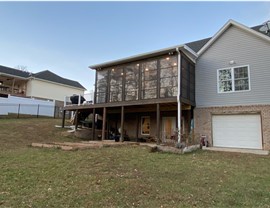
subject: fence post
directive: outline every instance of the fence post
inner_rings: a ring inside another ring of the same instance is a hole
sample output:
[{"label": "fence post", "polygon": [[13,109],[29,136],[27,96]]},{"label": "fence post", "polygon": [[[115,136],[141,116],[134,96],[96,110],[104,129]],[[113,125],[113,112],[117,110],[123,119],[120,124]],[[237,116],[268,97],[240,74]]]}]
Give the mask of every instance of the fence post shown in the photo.
[{"label": "fence post", "polygon": [[56,109],[57,106],[55,104],[54,109],[54,120],[56,117],[56,111],[57,107]]},{"label": "fence post", "polygon": [[17,118],[19,118],[20,110],[20,103],[18,106],[18,111]]},{"label": "fence post", "polygon": [[39,105],[38,103],[37,114],[37,119],[39,116]]}]

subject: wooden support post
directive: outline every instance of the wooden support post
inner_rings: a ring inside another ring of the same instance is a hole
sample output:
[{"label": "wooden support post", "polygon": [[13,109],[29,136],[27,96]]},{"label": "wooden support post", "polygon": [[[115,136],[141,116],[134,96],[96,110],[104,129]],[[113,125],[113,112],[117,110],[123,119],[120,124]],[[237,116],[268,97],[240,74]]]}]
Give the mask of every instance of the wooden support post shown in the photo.
[{"label": "wooden support post", "polygon": [[160,144],[160,105],[161,104],[157,103],[156,110],[156,123],[157,127],[156,131],[157,133],[156,132],[157,138],[157,144]]},{"label": "wooden support post", "polygon": [[191,115],[192,107],[190,111],[189,109],[187,112],[187,117],[186,121],[187,119],[187,123],[186,127],[187,126],[185,130],[186,134],[186,144],[188,145],[192,145],[188,142],[192,142],[194,141],[189,141],[189,138],[192,138],[190,134],[192,133],[190,128],[191,126]]},{"label": "wooden support post", "polygon": [[13,95],[14,91],[15,81],[15,79],[14,77],[12,84],[12,88],[11,92]]},{"label": "wooden support post", "polygon": [[121,129],[120,142],[123,142],[124,140],[124,106],[122,106],[121,109],[121,128],[120,126]]},{"label": "wooden support post", "polygon": [[92,140],[95,140],[95,107],[93,110],[92,124]]},{"label": "wooden support post", "polygon": [[139,116],[140,115],[136,114],[136,139],[138,143],[139,141],[139,137],[138,139],[139,135]]},{"label": "wooden support post", "polygon": [[75,115],[75,129],[77,129],[78,125],[78,110],[76,110]]},{"label": "wooden support post", "polygon": [[110,139],[110,130],[109,119],[109,115],[105,116],[107,117],[106,124],[107,124],[106,127],[107,131],[106,136],[107,139]]},{"label": "wooden support post", "polygon": [[62,121],[62,128],[64,128],[65,122],[65,120],[66,110],[63,110]]},{"label": "wooden support post", "polygon": [[104,107],[103,110],[103,115],[102,130],[102,141],[105,140],[105,136],[106,122],[106,107]]}]

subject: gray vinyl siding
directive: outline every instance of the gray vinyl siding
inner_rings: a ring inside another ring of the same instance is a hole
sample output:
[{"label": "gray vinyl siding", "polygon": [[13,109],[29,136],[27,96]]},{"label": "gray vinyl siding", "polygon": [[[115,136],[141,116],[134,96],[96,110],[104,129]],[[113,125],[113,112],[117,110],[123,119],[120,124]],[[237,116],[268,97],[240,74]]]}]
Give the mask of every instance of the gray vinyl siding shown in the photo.
[{"label": "gray vinyl siding", "polygon": [[[257,37],[232,25],[228,30],[223,33],[199,58],[196,65],[196,107],[202,107],[227,106],[259,104],[270,104],[270,42]],[[242,65],[248,65],[250,72],[250,85],[251,87],[250,91],[242,92],[218,93],[217,84],[217,70],[228,67],[244,66]],[[228,63],[232,60],[236,61],[232,66]]]}]

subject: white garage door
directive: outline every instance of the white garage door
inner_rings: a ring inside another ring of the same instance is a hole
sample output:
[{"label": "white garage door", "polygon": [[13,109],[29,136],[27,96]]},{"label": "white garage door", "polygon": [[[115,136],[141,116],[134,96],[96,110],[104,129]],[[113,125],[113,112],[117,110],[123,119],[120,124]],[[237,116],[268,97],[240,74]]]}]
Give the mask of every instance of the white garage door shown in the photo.
[{"label": "white garage door", "polygon": [[220,147],[246,148],[255,149],[262,149],[261,123],[260,115],[216,115],[212,117],[213,142],[213,146]]}]

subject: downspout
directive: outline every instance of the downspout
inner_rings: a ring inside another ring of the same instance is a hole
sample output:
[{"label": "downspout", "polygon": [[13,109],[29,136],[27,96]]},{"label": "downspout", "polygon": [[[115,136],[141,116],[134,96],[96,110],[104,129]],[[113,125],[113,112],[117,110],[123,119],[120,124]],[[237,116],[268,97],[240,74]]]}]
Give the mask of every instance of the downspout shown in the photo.
[{"label": "downspout", "polygon": [[177,103],[177,119],[178,127],[177,125],[178,131],[178,143],[182,142],[181,141],[181,98],[180,100],[181,94],[181,54],[178,47],[177,49],[176,47],[176,51],[178,54],[178,86]]}]

